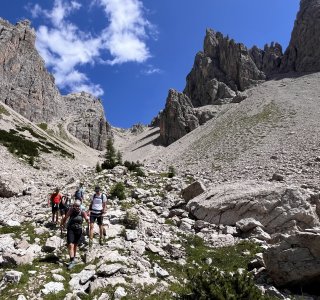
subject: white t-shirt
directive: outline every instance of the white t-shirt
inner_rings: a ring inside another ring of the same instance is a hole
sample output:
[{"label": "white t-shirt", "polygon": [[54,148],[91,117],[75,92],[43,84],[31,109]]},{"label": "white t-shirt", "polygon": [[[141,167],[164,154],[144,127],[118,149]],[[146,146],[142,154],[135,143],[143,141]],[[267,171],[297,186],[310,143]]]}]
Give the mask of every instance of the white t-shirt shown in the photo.
[{"label": "white t-shirt", "polygon": [[103,193],[97,194],[97,193],[92,196],[91,204],[91,210],[93,214],[101,214],[101,212],[103,208],[103,202],[104,204],[107,200],[106,195],[102,194]]}]

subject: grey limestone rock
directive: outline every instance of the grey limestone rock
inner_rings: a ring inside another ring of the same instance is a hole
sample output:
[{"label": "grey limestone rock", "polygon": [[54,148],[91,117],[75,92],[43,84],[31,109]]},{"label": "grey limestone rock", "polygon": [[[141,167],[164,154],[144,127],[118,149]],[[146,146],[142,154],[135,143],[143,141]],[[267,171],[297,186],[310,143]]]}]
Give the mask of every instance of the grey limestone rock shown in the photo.
[{"label": "grey limestone rock", "polygon": [[189,98],[184,94],[176,91],[170,88],[165,108],[161,115],[160,122],[160,135],[161,141],[164,145],[168,145],[177,140],[186,134],[194,129],[199,126],[199,122],[197,118],[193,109],[193,106]]},{"label": "grey limestone rock", "polygon": [[319,218],[315,207],[311,203],[313,196],[307,191],[294,186],[290,186],[280,183],[267,182],[259,183],[252,181],[240,181],[235,183],[223,184],[213,186],[201,195],[191,200],[187,205],[188,209],[195,218],[216,224],[234,225],[243,218],[252,218],[261,223],[267,233],[282,232],[291,232],[299,228],[303,229],[313,227],[319,225]]},{"label": "grey limestone rock", "polygon": [[300,9],[297,16],[291,36],[291,40],[282,60],[281,67],[282,72],[294,71],[299,72],[318,72],[320,69],[320,52],[319,43],[320,21],[319,17],[320,13],[320,0],[302,0],[300,3]]},{"label": "grey limestone rock", "polygon": [[30,26],[30,22],[26,21],[18,22],[15,26],[0,18],[0,76],[1,80],[0,87],[0,97],[3,102],[28,119],[34,122],[49,122],[59,116],[61,109],[64,105],[59,92],[55,85],[53,77],[46,69],[43,60],[38,53],[35,47],[35,32]]},{"label": "grey limestone rock", "polygon": [[104,115],[104,110],[101,101],[90,94],[85,92],[81,92],[67,95],[63,97],[66,105],[66,111],[69,116],[68,131],[73,135],[90,147],[95,149],[102,150],[105,148],[105,142],[108,136],[110,137],[110,126],[107,122]]},{"label": "grey limestone rock", "polygon": [[196,181],[194,182],[181,191],[182,196],[185,201],[188,201],[197,196],[198,196],[203,193],[206,189],[203,183],[198,181]]},{"label": "grey limestone rock", "polygon": [[22,275],[24,274],[21,272],[20,272],[13,270],[9,270],[11,271],[6,271],[4,275],[3,280],[6,282],[15,283],[19,283]]},{"label": "grey limestone rock", "polygon": [[15,26],[0,18],[0,100],[31,121],[36,123],[61,124],[61,120],[68,125],[68,129],[70,133],[89,146],[96,149],[101,150],[105,149],[105,142],[108,134],[112,134],[110,126],[106,121],[103,107],[100,101],[91,95],[84,92],[62,96],[55,84],[54,76],[46,70],[44,61],[40,56],[35,47],[35,32],[30,26],[30,21],[20,21]]},{"label": "grey limestone rock", "polygon": [[238,90],[243,91],[255,83],[265,79],[265,74],[260,71],[252,59],[247,48],[242,44],[237,43],[233,40],[223,36],[220,32],[216,32],[211,29],[207,29],[204,44],[204,48],[203,52],[199,52],[196,56],[193,68],[187,77],[187,83],[184,92],[191,100],[192,104],[196,107],[212,104],[221,104],[220,99],[230,99],[230,103]]},{"label": "grey limestone rock", "polygon": [[263,258],[268,272],[276,284],[280,286],[291,285],[304,287],[305,286],[318,286],[320,282],[319,280],[320,276],[320,259],[319,261],[320,253],[320,234],[303,232],[299,232],[284,239],[281,242],[268,248],[264,253]]}]

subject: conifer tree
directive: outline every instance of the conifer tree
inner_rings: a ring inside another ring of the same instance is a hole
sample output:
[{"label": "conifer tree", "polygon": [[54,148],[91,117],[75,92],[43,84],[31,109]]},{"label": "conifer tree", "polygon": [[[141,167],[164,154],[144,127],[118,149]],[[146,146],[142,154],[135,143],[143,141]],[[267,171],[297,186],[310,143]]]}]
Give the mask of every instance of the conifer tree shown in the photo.
[{"label": "conifer tree", "polygon": [[122,158],[122,154],[118,149],[117,156],[117,163],[118,165],[122,165],[123,163]]},{"label": "conifer tree", "polygon": [[107,140],[106,151],[105,160],[102,164],[101,167],[104,169],[110,169],[114,168],[117,164],[117,155],[116,151],[114,147],[112,138],[110,138]]}]

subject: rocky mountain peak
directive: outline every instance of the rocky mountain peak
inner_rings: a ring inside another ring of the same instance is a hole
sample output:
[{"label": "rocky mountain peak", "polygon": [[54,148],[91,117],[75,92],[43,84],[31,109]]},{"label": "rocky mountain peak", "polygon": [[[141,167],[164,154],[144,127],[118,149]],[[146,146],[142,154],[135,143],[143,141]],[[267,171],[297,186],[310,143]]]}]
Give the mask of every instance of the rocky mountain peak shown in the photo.
[{"label": "rocky mountain peak", "polygon": [[14,25],[0,18],[0,100],[20,114],[29,120],[35,123],[52,123],[60,131],[62,127],[66,127],[69,132],[90,147],[100,150],[104,150],[106,137],[110,130],[110,125],[106,122],[104,110],[101,101],[89,93],[83,92],[62,96],[56,86],[53,75],[48,72],[45,66],[45,63],[35,48],[35,43],[36,35],[34,29],[30,27],[30,21],[24,20]]},{"label": "rocky mountain peak", "polygon": [[[295,72],[315,72],[320,71],[320,45],[318,36],[320,31],[320,0],[303,0],[300,4],[300,9],[298,13],[292,33],[290,44],[283,55],[281,44],[277,43],[266,44],[263,50],[255,46],[248,50],[244,44],[236,42],[223,34],[207,28],[204,40],[203,51],[197,52],[193,67],[186,79],[186,86],[183,92],[190,100],[194,108],[197,108],[210,105],[218,105],[230,103],[238,103],[242,101],[247,97],[246,90],[253,86],[262,82],[267,79],[280,73]],[[178,135],[175,127],[174,132],[166,131],[166,137],[171,136],[171,138],[163,138],[164,130],[160,131],[162,141],[175,141],[177,137],[186,134],[184,128]],[[171,124],[185,117],[174,114],[174,120],[163,114],[159,116]],[[162,120],[161,125],[167,128],[174,128],[171,126],[164,126]],[[166,104],[166,111],[171,110]],[[184,110],[176,110],[173,108],[177,113]]]},{"label": "rocky mountain peak", "polygon": [[297,72],[316,72],[320,70],[320,52],[319,48],[320,16],[320,0],[302,0],[300,3],[300,9],[297,16],[292,33],[290,42],[283,59],[281,67],[282,72],[296,71]]}]

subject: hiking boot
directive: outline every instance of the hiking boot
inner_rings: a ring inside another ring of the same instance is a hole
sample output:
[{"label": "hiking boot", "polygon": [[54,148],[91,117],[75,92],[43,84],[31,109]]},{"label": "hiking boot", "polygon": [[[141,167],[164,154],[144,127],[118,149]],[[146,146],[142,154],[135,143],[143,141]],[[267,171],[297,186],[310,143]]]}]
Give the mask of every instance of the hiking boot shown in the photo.
[{"label": "hiking boot", "polygon": [[89,248],[91,248],[93,244],[93,240],[91,239],[89,239]]},{"label": "hiking boot", "polygon": [[99,239],[99,244],[102,245],[104,244],[104,239],[102,238]]},{"label": "hiking boot", "polygon": [[74,260],[70,262],[67,268],[69,269],[67,270],[71,270],[76,264],[76,263]]}]

